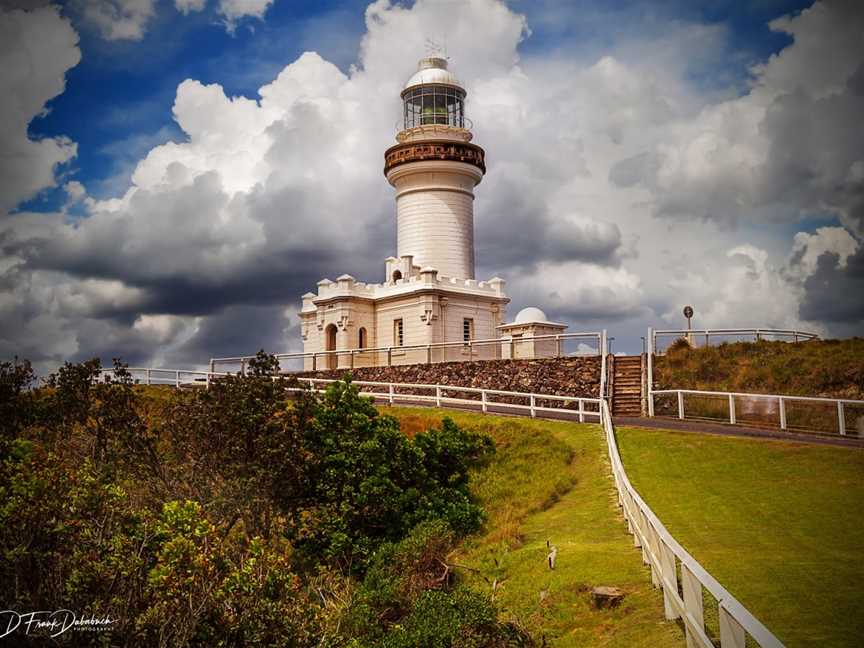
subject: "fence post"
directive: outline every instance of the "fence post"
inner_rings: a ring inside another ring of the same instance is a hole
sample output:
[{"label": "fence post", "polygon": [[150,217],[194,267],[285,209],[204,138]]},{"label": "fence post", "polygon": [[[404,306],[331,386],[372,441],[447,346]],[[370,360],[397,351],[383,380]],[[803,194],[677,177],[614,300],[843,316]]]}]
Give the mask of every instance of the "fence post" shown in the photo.
[{"label": "fence post", "polygon": [[241,362],[240,373],[243,376],[247,375],[246,374],[246,360],[241,358]]},{"label": "fence post", "polygon": [[684,396],[682,391],[678,390],[677,394],[678,400],[678,418],[682,420],[684,419]]},{"label": "fence post", "polygon": [[436,385],[435,389],[436,407],[441,407],[441,387],[437,385]]},{"label": "fence post", "polygon": [[[580,398],[578,401],[579,421],[580,423],[584,423],[585,418],[584,415],[584,401]],[[601,423],[602,421],[602,416],[601,418]]]},{"label": "fence post", "polygon": [[316,368],[317,360],[317,354],[313,352],[312,355],[312,370],[313,372],[317,370]]},{"label": "fence post", "polygon": [[389,402],[390,406],[394,404],[394,384],[389,382],[388,386]]},{"label": "fence post", "polygon": [[354,349],[350,350],[350,368],[353,369],[354,367]]},{"label": "fence post", "polygon": [[146,383],[148,386],[151,385],[151,369],[149,368],[147,369],[146,370]]},{"label": "fence post", "polygon": [[601,400],[604,399],[606,384],[606,363],[607,341],[607,333],[605,329],[601,331],[599,343],[601,358],[600,392],[599,396]]},{"label": "fence post", "polygon": [[729,416],[730,424],[735,425],[736,423],[736,416],[734,396],[731,392],[728,396],[729,410]]},{"label": "fence post", "polygon": [[784,399],[781,396],[778,400],[779,405],[780,425],[781,430],[787,430],[787,425],[785,403]]},{"label": "fence post", "polygon": [[178,389],[180,386],[180,370],[176,370],[175,375],[175,385]]},{"label": "fence post", "polygon": [[487,395],[485,390],[482,390],[481,393],[482,410],[485,414],[488,410],[487,399]]},{"label": "fence post", "polygon": [[431,345],[427,345],[426,350],[427,351],[426,358],[426,364],[431,364],[432,360],[431,359]]},{"label": "fence post", "polygon": [[[684,604],[686,615],[695,622],[698,627],[704,631],[704,614],[702,592],[702,585],[683,562],[681,565],[681,576]],[[694,648],[698,645],[691,635],[692,634],[685,623],[685,631],[687,643],[687,648]]]},{"label": "fence post", "polygon": [[838,424],[839,434],[845,436],[846,434],[845,418],[844,407],[844,403],[841,401],[837,401],[838,419]]},{"label": "fence post", "polygon": [[387,365],[388,367],[392,365],[392,347],[388,347],[387,350]]},{"label": "fence post", "polygon": [[655,348],[654,332],[653,328],[649,327],[647,341],[648,345],[647,356],[647,389],[648,411],[649,417],[654,417],[653,377],[653,363]]},{"label": "fence post", "polygon": [[533,394],[530,394],[530,413],[531,417],[536,417],[536,411],[535,409],[536,405],[535,394],[531,393]]},{"label": "fence post", "polygon": [[721,648],[746,648],[746,636],[744,630],[738,621],[732,617],[721,601],[719,605],[719,615],[720,637]]},{"label": "fence post", "polygon": [[560,335],[556,335],[556,357],[561,357],[562,348]]},{"label": "fence post", "polygon": [[666,620],[672,620],[678,618],[678,616],[673,605],[673,597],[677,592],[677,579],[675,561],[675,555],[662,539],[659,541],[660,555],[661,584],[664,595],[664,611]]}]

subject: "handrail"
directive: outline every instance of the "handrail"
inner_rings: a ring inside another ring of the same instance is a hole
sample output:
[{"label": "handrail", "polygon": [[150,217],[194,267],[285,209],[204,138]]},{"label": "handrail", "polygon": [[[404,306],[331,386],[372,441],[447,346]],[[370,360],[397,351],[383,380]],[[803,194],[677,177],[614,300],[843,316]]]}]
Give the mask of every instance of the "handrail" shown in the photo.
[{"label": "handrail", "polygon": [[[744,648],[747,633],[763,648],[783,648],[783,644],[680,545],[644,501],[629,481],[618,451],[616,435],[607,402],[601,401],[601,420],[605,434],[620,506],[628,523],[628,530],[634,537],[634,544],[642,549],[643,561],[650,566],[653,583],[663,589],[665,617],[669,620],[682,618],[689,646],[694,645],[703,648],[715,648],[705,631],[702,586],[717,600],[719,620],[721,648]],[[683,596],[679,594],[677,561],[680,567]]]},{"label": "handrail", "polygon": [[727,335],[740,334],[753,334],[757,333],[771,335],[796,335],[810,339],[818,339],[818,334],[810,332],[801,331],[793,329],[776,329],[761,327],[754,327],[750,328],[725,328],[697,329],[655,329],[654,333],[659,336],[678,335],[691,333],[692,334],[723,334]]},{"label": "handrail", "polygon": [[[603,428],[619,502],[636,546],[642,548],[643,560],[650,567],[652,582],[663,590],[665,615],[668,620],[682,618],[689,646],[693,645],[699,648],[716,648],[705,632],[701,586],[706,588],[718,603],[721,648],[745,648],[746,632],[764,648],[784,648],[783,644],[677,542],[631,484],[619,454],[614,426],[607,401],[601,398],[553,395],[435,384],[353,381],[358,386],[386,388],[386,392],[359,392],[364,395],[383,399],[392,404],[399,400],[433,402],[437,405],[461,403],[477,406],[477,400],[444,396],[442,392],[480,393],[482,412],[488,412],[490,405],[529,411],[532,418],[542,411],[575,414],[582,423],[587,416],[598,417]],[[181,387],[180,376],[184,374],[205,375],[209,387],[210,379],[232,374],[195,370],[144,368],[128,368],[129,372],[169,373],[177,377],[176,387]],[[576,402],[579,409],[542,407],[537,401],[555,401]],[[488,395],[527,398],[529,405],[490,401]],[[335,379],[303,377],[296,380],[307,382],[314,391],[315,385],[339,382]],[[435,390],[433,396],[397,393],[398,388]],[[678,563],[680,567],[683,596],[678,592]],[[597,410],[585,410],[585,404],[597,405]],[[101,373],[114,373],[113,369],[103,369]],[[292,391],[303,390],[295,387]]]},{"label": "handrail", "polygon": [[[478,339],[466,341],[438,342],[423,344],[330,350],[307,352],[278,353],[273,355],[279,360],[313,359],[343,356],[347,355],[351,356],[374,353],[402,353],[407,351],[428,350],[447,348],[469,348],[493,345],[519,344],[535,341],[556,341],[558,345],[558,355],[561,351],[560,346],[561,341],[577,339],[592,339],[597,341],[597,353],[592,355],[602,355],[603,332],[576,332],[570,333],[553,334],[516,338],[504,336],[497,338]],[[245,363],[255,358],[255,355],[210,358],[210,365],[211,369],[218,363]]]},{"label": "handrail", "polygon": [[658,337],[675,337],[689,339],[704,336],[706,345],[710,343],[710,336],[754,336],[758,342],[763,337],[783,337],[792,338],[793,342],[805,341],[819,339],[819,335],[813,332],[801,331],[793,329],[778,329],[759,327],[750,328],[727,328],[705,329],[664,329],[658,330],[649,328],[649,334],[654,352],[658,353],[656,342]]}]

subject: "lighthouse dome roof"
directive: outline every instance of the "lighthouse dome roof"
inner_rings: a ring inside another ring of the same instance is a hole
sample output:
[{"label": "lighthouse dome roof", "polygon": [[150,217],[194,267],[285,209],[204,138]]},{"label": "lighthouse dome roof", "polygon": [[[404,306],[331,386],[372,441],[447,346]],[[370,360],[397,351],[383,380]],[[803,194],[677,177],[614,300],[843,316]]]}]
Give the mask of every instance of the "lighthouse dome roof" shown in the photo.
[{"label": "lighthouse dome roof", "polygon": [[528,307],[519,311],[519,312],[516,316],[514,323],[519,324],[538,322],[547,322],[548,319],[545,313],[540,309],[536,307]]},{"label": "lighthouse dome roof", "polygon": [[453,73],[447,69],[449,64],[446,59],[438,57],[429,57],[420,60],[418,64],[418,70],[414,74],[407,82],[404,87],[405,90],[416,86],[434,84],[449,85],[464,89],[461,83]]}]

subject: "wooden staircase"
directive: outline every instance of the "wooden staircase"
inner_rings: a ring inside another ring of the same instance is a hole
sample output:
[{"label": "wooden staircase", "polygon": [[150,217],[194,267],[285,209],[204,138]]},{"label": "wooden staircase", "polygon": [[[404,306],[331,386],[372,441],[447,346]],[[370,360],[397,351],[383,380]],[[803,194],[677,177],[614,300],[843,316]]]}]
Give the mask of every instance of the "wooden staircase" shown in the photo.
[{"label": "wooden staircase", "polygon": [[637,417],[641,416],[641,401],[642,363],[641,356],[615,356],[612,360],[612,416],[628,416]]}]

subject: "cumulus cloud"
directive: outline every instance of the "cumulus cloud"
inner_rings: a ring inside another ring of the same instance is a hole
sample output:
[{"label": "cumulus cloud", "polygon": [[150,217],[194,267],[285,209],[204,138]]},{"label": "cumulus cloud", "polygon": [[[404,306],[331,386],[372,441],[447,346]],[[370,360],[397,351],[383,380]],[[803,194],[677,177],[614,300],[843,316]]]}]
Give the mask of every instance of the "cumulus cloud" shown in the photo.
[{"label": "cumulus cloud", "polygon": [[[356,66],[344,72],[312,51],[297,58],[252,97],[229,96],[221,85],[189,79],[178,85],[172,111],[183,137],[151,147],[134,166],[129,189],[108,200],[94,200],[73,180],[65,184],[69,199],[86,208],[86,217],[68,223],[61,214],[25,214],[0,222],[0,354],[29,354],[47,364],[90,354],[123,355],[142,362],[204,363],[209,356],[298,348],[296,309],[299,297],[323,277],[348,273],[373,282],[383,273],[382,259],[395,251],[394,194],[381,173],[383,151],[393,140],[402,84],[412,73],[429,34],[447,34],[452,67],[466,85],[476,141],[487,150],[488,172],[475,194],[478,264],[484,278],[497,273],[507,279],[514,311],[531,304],[575,326],[644,326],[677,317],[683,300],[693,302],[704,326],[803,326],[851,314],[815,317],[814,286],[843,274],[854,284],[859,251],[851,196],[864,171],[845,142],[825,124],[810,131],[811,161],[820,173],[801,173],[795,189],[768,171],[798,162],[774,149],[787,126],[781,122],[796,111],[782,102],[800,85],[813,111],[824,102],[853,106],[857,77],[844,35],[833,45],[844,62],[819,75],[805,69],[795,48],[810,49],[809,30],[837,24],[834,7],[809,14],[776,23],[796,37],[793,44],[755,70],[754,85],[742,98],[717,101],[689,83],[685,59],[723,55],[722,30],[674,24],[654,42],[641,36],[595,56],[519,56],[520,43],[530,34],[526,19],[495,0],[449,3],[419,0],[411,6],[379,0],[366,9],[366,29]],[[727,226],[732,220],[789,217],[773,191],[800,212],[834,210],[848,227],[825,227],[770,246],[750,241]],[[26,139],[26,125],[47,98],[20,116],[13,136]],[[61,90],[64,68],[57,67],[51,77]],[[840,123],[848,117],[840,107],[829,115]],[[53,162],[38,186],[51,185]]]},{"label": "cumulus cloud", "polygon": [[[219,0],[218,12],[224,17],[226,27],[229,32],[233,32],[236,27],[238,20],[247,17],[262,19],[273,0]],[[197,0],[190,0],[194,2]]]},{"label": "cumulus cloud", "polygon": [[181,13],[185,15],[194,12],[199,12],[203,10],[206,4],[207,0],[175,0],[175,8]]},{"label": "cumulus cloud", "polygon": [[155,11],[155,0],[74,0],[74,4],[85,22],[98,30],[102,37],[108,40],[141,40],[145,34],[149,21],[153,18]]},{"label": "cumulus cloud", "polygon": [[622,268],[613,268],[575,261],[563,263],[541,263],[535,273],[516,277],[510,286],[512,296],[520,302],[540,306],[550,317],[578,323],[604,323],[634,316],[643,311],[642,301],[643,293],[638,276]]},{"label": "cumulus cloud", "polygon": [[0,9],[0,98],[0,151],[0,211],[9,210],[43,189],[56,186],[54,171],[58,165],[68,161],[76,155],[76,145],[66,137],[30,138],[26,129],[31,120],[46,111],[46,102],[64,91],[66,72],[80,61],[77,35],[67,20],[61,17],[56,7],[45,7],[29,12],[19,10],[7,11]]},{"label": "cumulus cloud", "polygon": [[864,27],[864,7],[851,0],[819,2],[795,16],[787,16],[771,22],[771,29],[790,35],[795,43],[753,68],[752,86],[744,96],[707,106],[694,118],[675,123],[664,138],[634,155],[622,159],[611,169],[610,179],[620,186],[642,185],[649,190],[656,215],[683,218],[699,217],[732,226],[744,219],[765,221],[796,220],[806,213],[829,210],[838,214],[846,225],[860,236],[864,233],[864,134],[859,123],[864,107],[864,49],[860,46]]}]

